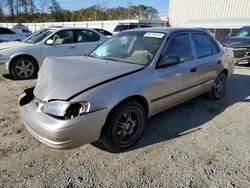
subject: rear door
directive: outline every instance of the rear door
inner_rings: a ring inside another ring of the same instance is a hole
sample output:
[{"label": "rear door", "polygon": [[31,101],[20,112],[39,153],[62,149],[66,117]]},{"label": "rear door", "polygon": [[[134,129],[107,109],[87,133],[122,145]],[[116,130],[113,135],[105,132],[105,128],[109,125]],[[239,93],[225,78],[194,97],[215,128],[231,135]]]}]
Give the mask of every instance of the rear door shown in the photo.
[{"label": "rear door", "polygon": [[214,80],[218,74],[218,71],[221,70],[221,59],[222,53],[219,48],[215,42],[208,34],[202,33],[192,33],[192,37],[195,48],[195,55],[197,59],[197,62],[198,66],[197,71],[199,83],[204,83],[208,81]]},{"label": "rear door", "polygon": [[155,97],[151,102],[153,103],[156,111],[160,111],[170,107],[183,101],[193,97],[198,94],[196,93],[197,89],[196,87],[197,81],[197,63],[194,58],[193,49],[191,42],[190,43],[191,35],[188,33],[182,33],[180,34],[176,34],[170,38],[168,43],[165,49],[157,66],[159,67],[161,64],[161,59],[165,57],[178,57],[180,60],[178,64],[169,65],[162,68],[156,68],[155,73],[156,78]]},{"label": "rear door", "polygon": [[81,29],[74,31],[76,32],[77,50],[77,55],[80,56],[89,54],[92,51],[98,46],[102,43],[101,36],[95,32],[90,30]]},{"label": "rear door", "polygon": [[42,45],[41,49],[41,53],[42,59],[46,59],[44,58],[49,57],[53,56],[55,57],[68,56],[73,56],[77,55],[76,42],[74,38],[74,31],[72,30],[60,30],[49,38],[53,40],[53,44],[49,45],[45,44]]}]

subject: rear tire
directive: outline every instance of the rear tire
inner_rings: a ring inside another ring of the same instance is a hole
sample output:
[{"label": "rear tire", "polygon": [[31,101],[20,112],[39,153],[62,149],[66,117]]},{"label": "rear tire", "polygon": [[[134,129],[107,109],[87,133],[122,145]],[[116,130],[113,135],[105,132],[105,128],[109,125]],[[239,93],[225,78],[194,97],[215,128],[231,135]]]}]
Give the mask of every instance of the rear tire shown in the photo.
[{"label": "rear tire", "polygon": [[226,91],[226,85],[227,77],[225,73],[226,72],[221,72],[223,73],[220,73],[214,82],[210,91],[208,94],[209,98],[212,100],[218,100],[223,97]]},{"label": "rear tire", "polygon": [[142,131],[146,121],[146,118],[145,111],[142,105],[136,101],[132,100],[131,100],[124,103],[115,108],[108,117],[108,118],[103,129],[100,141],[101,145],[105,147],[105,149],[115,153],[118,152],[122,152],[126,150],[132,146],[138,141],[142,134]]},{"label": "rear tire", "polygon": [[18,80],[29,79],[35,77],[38,71],[38,67],[37,64],[32,58],[28,57],[21,57],[14,60],[11,66],[10,72],[13,77]]}]

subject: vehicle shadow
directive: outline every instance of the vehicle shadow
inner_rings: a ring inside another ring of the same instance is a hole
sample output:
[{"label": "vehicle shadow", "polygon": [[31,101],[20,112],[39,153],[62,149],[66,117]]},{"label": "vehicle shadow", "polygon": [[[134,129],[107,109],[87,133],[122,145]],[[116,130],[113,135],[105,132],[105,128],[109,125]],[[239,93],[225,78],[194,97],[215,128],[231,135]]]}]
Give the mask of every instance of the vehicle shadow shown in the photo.
[{"label": "vehicle shadow", "polygon": [[36,76],[32,78],[20,80],[16,79],[12,76],[9,74],[5,74],[7,75],[2,75],[3,78],[14,81],[22,81],[29,80],[33,80],[37,79],[37,76]]},{"label": "vehicle shadow", "polygon": [[226,109],[236,103],[241,102],[250,102],[248,98],[250,95],[250,76],[244,75],[235,74],[228,80],[227,87],[227,92],[223,98],[217,101],[212,101],[203,96],[198,97],[194,99],[179,105],[171,109],[165,111],[151,118],[148,122],[145,128],[144,133],[142,139],[138,143],[132,150],[143,147],[158,143],[164,141],[176,138],[200,130],[206,122],[208,122],[220,114]]},{"label": "vehicle shadow", "polygon": [[201,96],[158,114],[149,119],[144,129],[142,137],[136,145],[129,150],[130,151],[149,146],[155,144],[173,139],[198,131],[203,128],[204,124],[210,121],[215,117],[219,115],[226,109],[236,103],[241,102],[250,102],[248,98],[250,95],[250,76],[237,74],[233,74],[229,79],[227,85],[227,92],[223,98],[219,100],[215,101],[210,100],[204,96]]}]

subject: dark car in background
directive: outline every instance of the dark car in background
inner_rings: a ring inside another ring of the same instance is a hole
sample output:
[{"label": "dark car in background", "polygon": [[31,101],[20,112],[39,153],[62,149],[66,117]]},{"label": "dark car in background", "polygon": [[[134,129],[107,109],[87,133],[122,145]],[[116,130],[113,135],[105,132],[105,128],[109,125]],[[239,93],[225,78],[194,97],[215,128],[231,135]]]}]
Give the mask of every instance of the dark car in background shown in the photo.
[{"label": "dark car in background", "polygon": [[22,41],[23,40],[29,36],[28,34],[22,32],[24,31],[16,29],[12,29],[1,27],[0,28],[0,42],[18,41]]},{"label": "dark car in background", "polygon": [[143,28],[152,27],[150,24],[146,23],[122,23],[118,24],[115,28],[113,33],[116,34],[122,31],[128,30],[131,29]]},{"label": "dark car in background", "polygon": [[107,37],[109,38],[113,36],[114,35],[110,32],[106,30],[97,28],[95,28],[93,29],[101,33]]},{"label": "dark car in background", "polygon": [[239,29],[239,30],[232,35],[224,38],[220,41],[223,46],[230,47],[234,49],[235,62],[238,63],[242,61],[248,61],[249,64],[250,62],[250,26],[245,26]]}]

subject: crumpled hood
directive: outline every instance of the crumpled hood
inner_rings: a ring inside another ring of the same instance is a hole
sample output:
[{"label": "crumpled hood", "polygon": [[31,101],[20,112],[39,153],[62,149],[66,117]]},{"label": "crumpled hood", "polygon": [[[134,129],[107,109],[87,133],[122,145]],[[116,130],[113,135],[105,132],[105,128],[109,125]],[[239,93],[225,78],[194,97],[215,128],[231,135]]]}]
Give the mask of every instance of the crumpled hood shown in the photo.
[{"label": "crumpled hood", "polygon": [[31,44],[27,44],[22,42],[2,42],[4,43],[0,43],[0,51],[3,50],[11,48],[21,47],[25,47]]},{"label": "crumpled hood", "polygon": [[249,48],[250,46],[250,37],[237,37],[231,36],[233,37],[227,37],[223,39],[220,41],[223,46],[234,48]]},{"label": "crumpled hood", "polygon": [[45,60],[39,72],[38,77],[38,82],[36,88],[35,86],[34,94],[39,100],[46,101],[53,100],[57,99],[66,100],[77,93],[102,82],[113,78],[142,68],[142,65],[131,64],[89,57],[52,57]]}]

